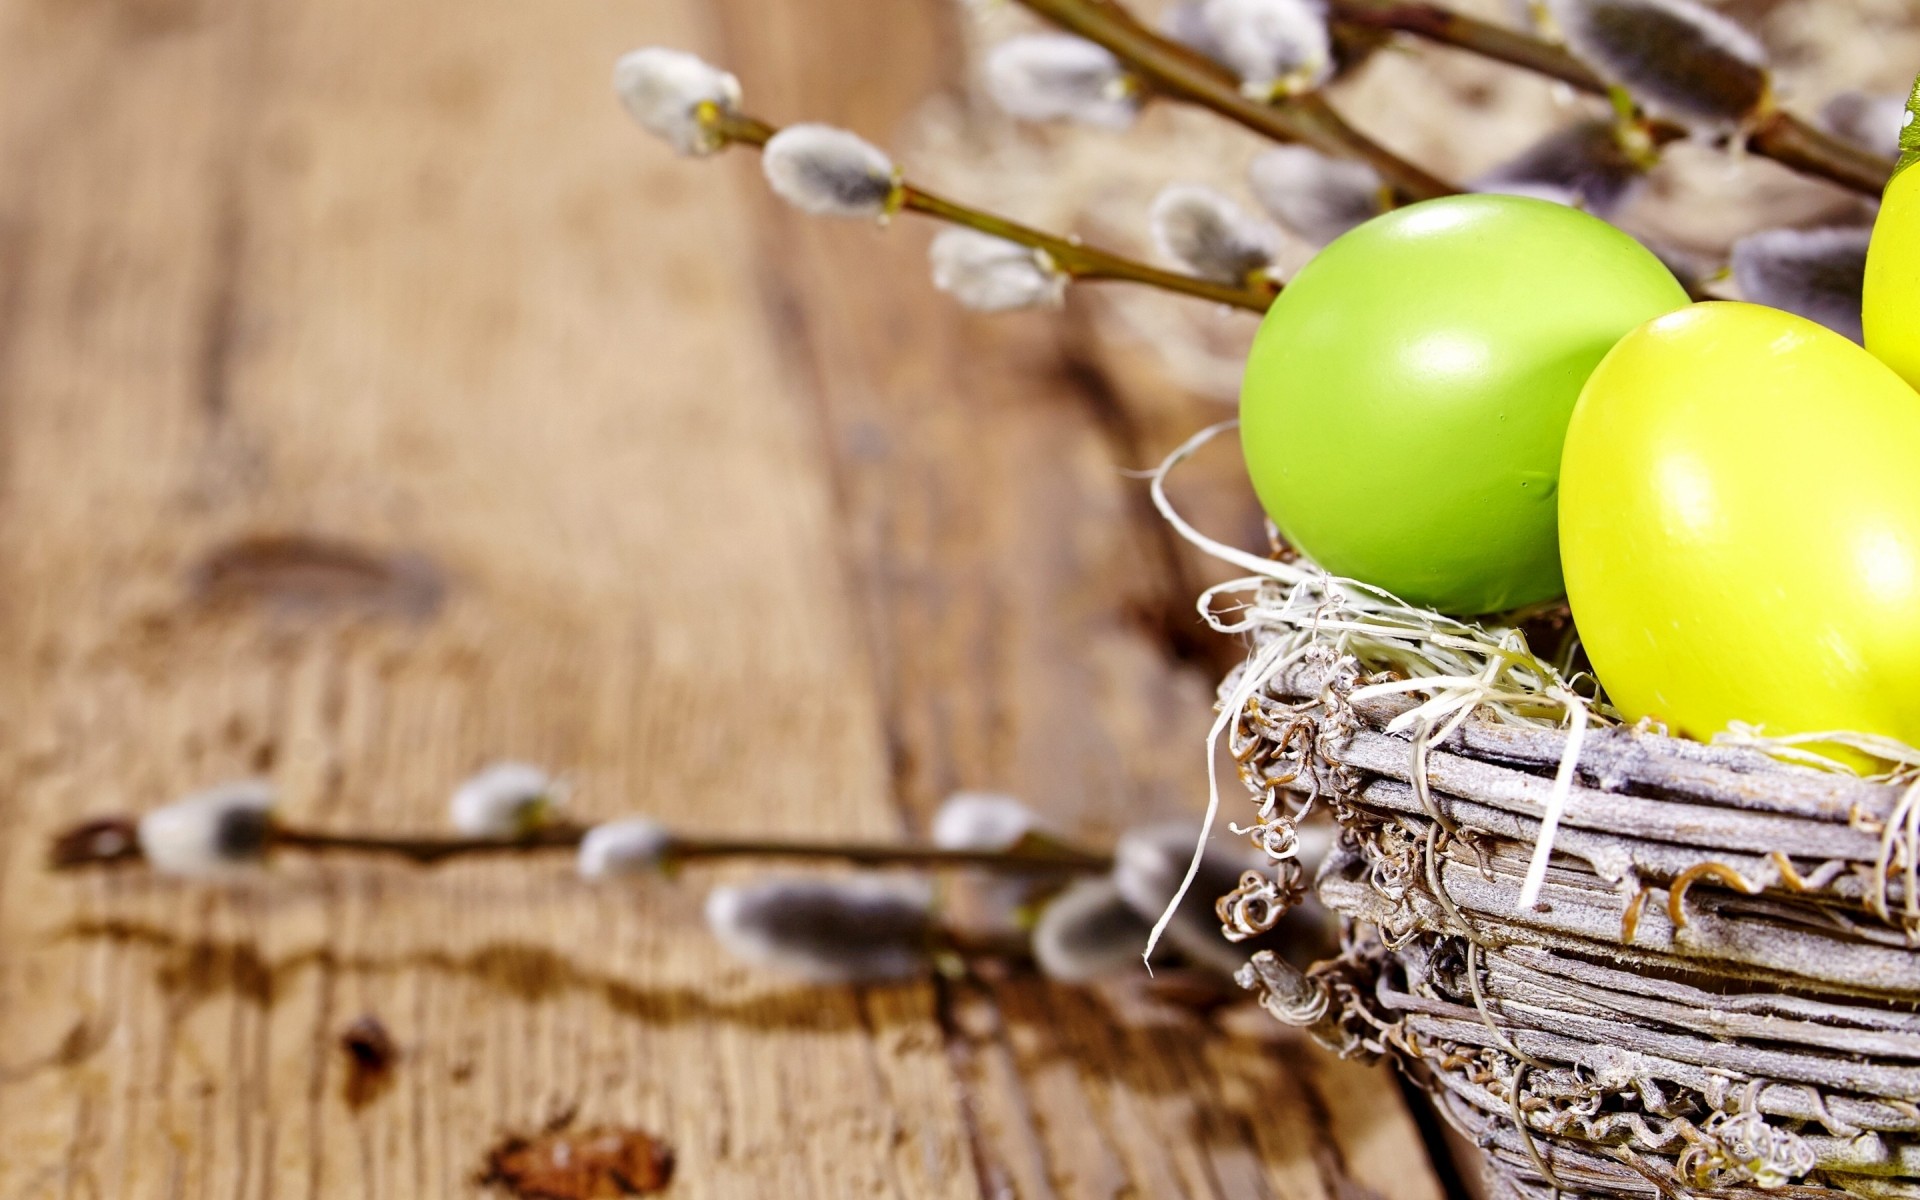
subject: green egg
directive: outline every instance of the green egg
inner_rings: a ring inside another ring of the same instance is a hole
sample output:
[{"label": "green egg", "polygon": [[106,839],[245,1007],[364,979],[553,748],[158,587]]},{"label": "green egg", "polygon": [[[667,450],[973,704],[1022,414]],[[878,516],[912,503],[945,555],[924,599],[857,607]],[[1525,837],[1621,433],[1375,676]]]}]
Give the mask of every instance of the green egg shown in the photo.
[{"label": "green egg", "polygon": [[1241,395],[1242,445],[1254,487],[1266,511],[1293,545],[1327,571],[1387,589],[1406,601],[1461,615],[1500,611],[1556,597],[1562,592],[1555,497],[1562,446],[1575,401],[1593,369],[1621,337],[1648,320],[1689,304],[1687,293],[1660,261],[1632,238],[1591,215],[1543,200],[1466,194],[1417,204],[1377,217],[1331,243],[1290,281],[1263,321],[1248,362]]}]

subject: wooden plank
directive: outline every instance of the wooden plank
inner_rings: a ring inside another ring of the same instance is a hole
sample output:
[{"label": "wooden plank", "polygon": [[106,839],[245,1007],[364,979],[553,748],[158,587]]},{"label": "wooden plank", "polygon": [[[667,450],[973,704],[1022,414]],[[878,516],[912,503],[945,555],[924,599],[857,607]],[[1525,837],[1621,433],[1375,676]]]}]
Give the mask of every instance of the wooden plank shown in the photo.
[{"label": "wooden plank", "polygon": [[[1110,358],[1079,306],[1058,317],[966,318],[925,283],[926,228],[905,221],[886,229],[800,218],[765,199],[760,247],[770,310],[805,361],[837,467],[842,519],[893,738],[895,792],[916,823],[953,787],[1005,788],[1035,801],[1070,828],[1108,834],[1129,823],[1196,811],[1204,781],[1202,746],[1215,683],[1236,648],[1199,638],[1191,604],[1205,569],[1178,549],[1126,469],[1150,465],[1196,427],[1220,418],[1217,406],[1108,372]],[[1219,1029],[1148,1003],[1126,989],[1094,994],[1017,982],[979,992],[946,992],[982,1175],[992,1193],[1022,1196],[1439,1196],[1424,1152],[1389,1080],[1314,1067],[1320,1057],[1267,1025],[1223,1043]],[[955,73],[946,5],[771,6],[744,2],[726,9],[724,62],[744,78],[752,110],[775,122],[825,119],[884,143],[920,97]],[[1243,482],[1228,522],[1258,528]]]},{"label": "wooden plank", "polygon": [[[587,815],[649,810],[693,828],[894,834],[916,826],[951,786],[1008,785],[1090,835],[1191,806],[1212,672],[1167,652],[1165,615],[1188,584],[1140,569],[1167,556],[1115,461],[1154,451],[1086,363],[1071,325],[961,321],[919,279],[924,233],[801,225],[766,202],[751,158],[683,164],[635,134],[605,91],[611,57],[647,41],[730,57],[775,114],[882,123],[941,79],[946,16],[940,6],[657,3],[631,9],[342,0],[41,0],[0,13],[0,509],[0,821],[0,1062],[0,1196],[466,1196],[489,1143],[565,1112],[659,1131],[680,1154],[675,1196],[1320,1196],[1380,1185],[1289,1136],[1274,1113],[1314,1113],[1316,1078],[1268,1029],[1228,1036],[1137,998],[1018,982],[845,991],[802,989],[727,961],[697,927],[700,884],[589,892],[560,865],[286,864],[270,878],[208,888],[127,875],[56,879],[38,863],[47,832],[80,812],[149,805],[220,778],[270,773],[300,818],[340,825],[433,826],[452,782],[487,758],[514,755],[566,768]],[[392,1086],[352,1104],[337,1036],[360,1013],[378,1014],[402,1049]],[[1370,1135],[1412,1174],[1419,1149],[1390,1088]]]},{"label": "wooden plank", "polygon": [[[184,788],[270,764],[300,817],[343,823],[433,825],[449,784],[486,757],[508,753],[568,767],[588,812],[652,808],[706,828],[893,831],[874,698],[843,674],[861,654],[833,560],[831,508],[813,431],[761,337],[736,195],[648,154],[605,88],[611,56],[637,40],[700,41],[696,4],[643,13],[329,3],[208,4],[149,34],[113,5],[39,12],[9,32],[6,59],[39,114],[8,129],[8,211],[25,248],[6,372],[9,820],[5,887],[7,1127],[0,1195],[463,1195],[489,1141],[578,1104],[582,1120],[635,1120],[666,1135],[681,1155],[681,1195],[973,1195],[929,992],[811,993],[730,965],[700,931],[692,889],[590,895],[557,864],[408,873],[375,866],[288,868],[272,881],[211,893],[143,878],[51,879],[38,870],[39,843],[60,816],[113,803],[148,805]],[[397,1087],[357,1113],[342,1101],[337,1030],[360,1011],[377,1012],[404,1049]],[[83,1064],[32,1069],[89,1009],[106,1029]],[[246,564],[213,604],[195,601],[195,566],[223,548]],[[431,615],[403,595],[422,569],[445,591]]]}]

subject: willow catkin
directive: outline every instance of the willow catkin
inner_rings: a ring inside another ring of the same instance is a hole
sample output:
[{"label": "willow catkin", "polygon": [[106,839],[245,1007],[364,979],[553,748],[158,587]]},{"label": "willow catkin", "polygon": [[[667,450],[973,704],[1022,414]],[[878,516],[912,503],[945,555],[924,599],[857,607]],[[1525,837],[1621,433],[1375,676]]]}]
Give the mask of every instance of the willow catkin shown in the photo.
[{"label": "willow catkin", "polygon": [[137,841],[142,855],[153,869],[164,874],[187,876],[211,876],[259,864],[270,845],[275,791],[264,781],[250,780],[227,784],[193,794],[143,815],[137,824]]}]

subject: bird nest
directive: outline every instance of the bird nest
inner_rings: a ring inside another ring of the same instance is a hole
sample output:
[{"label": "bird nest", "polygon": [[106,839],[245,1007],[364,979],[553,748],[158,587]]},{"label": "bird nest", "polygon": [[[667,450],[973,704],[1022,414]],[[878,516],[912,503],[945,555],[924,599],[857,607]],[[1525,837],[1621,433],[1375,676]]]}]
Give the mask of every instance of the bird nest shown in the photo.
[{"label": "bird nest", "polygon": [[[1887,774],[1867,778],[1748,731],[1709,745],[1619,722],[1590,680],[1532,652],[1526,630],[1457,622],[1299,565],[1225,549],[1188,527],[1165,502],[1164,474],[1205,437],[1180,450],[1156,478],[1155,496],[1182,533],[1254,575],[1210,590],[1201,608],[1215,628],[1248,636],[1252,654],[1221,686],[1215,762],[1232,765],[1255,801],[1256,820],[1232,826],[1268,849],[1276,869],[1248,875],[1218,906],[1230,937],[1265,930],[1310,887],[1344,920],[1343,953],[1303,973],[1264,951],[1240,975],[1273,1014],[1349,1056],[1392,1058],[1430,1094],[1443,1116],[1485,1149],[1494,1194],[1506,1197],[1920,1197],[1920,754],[1890,743],[1826,734],[1893,763]],[[1339,827],[1336,848],[1310,882],[1296,856],[1295,826],[1323,810]]]}]

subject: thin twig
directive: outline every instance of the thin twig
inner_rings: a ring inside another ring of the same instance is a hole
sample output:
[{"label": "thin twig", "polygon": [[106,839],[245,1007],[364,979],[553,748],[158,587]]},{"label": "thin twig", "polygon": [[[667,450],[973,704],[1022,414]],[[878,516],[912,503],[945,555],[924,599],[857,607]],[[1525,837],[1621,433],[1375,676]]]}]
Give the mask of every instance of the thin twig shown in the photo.
[{"label": "thin twig", "polygon": [[1023,6],[1069,31],[1103,46],[1156,92],[1205,107],[1275,141],[1304,143],[1331,155],[1365,161],[1404,200],[1430,199],[1462,190],[1402,158],[1350,125],[1316,93],[1282,97],[1270,103],[1249,97],[1226,68],[1141,24],[1113,0],[1018,0]]},{"label": "thin twig", "polygon": [[905,185],[903,208],[1044,251],[1058,269],[1078,280],[1114,280],[1141,284],[1258,312],[1265,312],[1280,289],[1279,283],[1262,277],[1261,284],[1229,285],[1159,268],[1034,229],[990,213],[967,207],[911,185]]},{"label": "thin twig", "polygon": [[1892,175],[1893,163],[1811,125],[1791,112],[1776,109],[1769,113],[1748,140],[1753,151],[1801,173],[1814,175],[1868,196],[1880,197]]},{"label": "thin twig", "polygon": [[[978,868],[1025,872],[1096,873],[1111,869],[1111,856],[1040,838],[1031,838],[1005,849],[956,849],[909,843],[809,841],[772,838],[742,838],[675,835],[659,854],[664,865],[728,859],[789,859],[844,862],[867,867]],[[360,854],[398,857],[427,866],[456,858],[576,850],[588,831],[585,827],[567,824],[544,827],[510,840],[458,836],[328,832],[275,824],[269,842],[271,849],[316,854]],[[101,830],[131,831],[135,824],[127,817],[92,819],[57,836],[49,864],[61,870],[140,860],[139,848],[132,836],[102,837]]]},{"label": "thin twig", "polygon": [[[1263,275],[1236,286],[1156,267],[1124,256],[1085,245],[1073,239],[1041,231],[989,212],[953,201],[902,180],[900,187],[900,207],[947,223],[975,230],[1044,252],[1056,269],[1074,279],[1085,281],[1119,281],[1139,284],[1256,312],[1265,312],[1280,289],[1280,283]],[[780,129],[754,117],[710,108],[701,115],[708,126],[732,142],[762,148]]]},{"label": "thin twig", "polygon": [[[1330,11],[1335,20],[1350,25],[1403,32],[1559,80],[1583,91],[1605,95],[1608,84],[1566,49],[1547,40],[1418,0],[1331,0]],[[1893,163],[1826,133],[1786,110],[1772,109],[1763,114],[1748,135],[1748,148],[1793,170],[1821,178],[1866,195],[1879,196],[1890,177]],[[1647,130],[1656,146],[1686,137],[1686,129],[1669,121],[1648,120]]]},{"label": "thin twig", "polygon": [[903,843],[814,843],[761,839],[708,838],[680,840],[669,853],[675,861],[733,858],[829,859],[868,867],[983,868],[1012,871],[1056,871],[1064,873],[1097,873],[1112,869],[1112,856],[1047,841],[1027,841],[1003,850],[949,848]]},{"label": "thin twig", "polygon": [[316,854],[343,853],[402,857],[421,865],[432,865],[455,858],[577,849],[586,831],[578,826],[558,825],[536,829],[512,840],[436,835],[393,835],[325,832],[275,824],[269,845],[273,848]]},{"label": "thin twig", "polygon": [[1355,26],[1408,33],[1558,79],[1586,91],[1604,92],[1607,85],[1584,64],[1556,44],[1518,30],[1417,0],[1330,0],[1329,14],[1333,20]]}]

